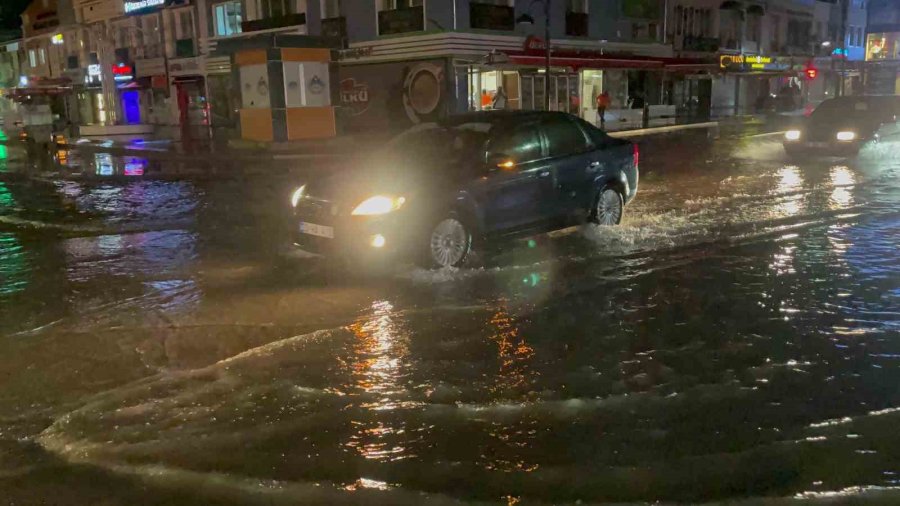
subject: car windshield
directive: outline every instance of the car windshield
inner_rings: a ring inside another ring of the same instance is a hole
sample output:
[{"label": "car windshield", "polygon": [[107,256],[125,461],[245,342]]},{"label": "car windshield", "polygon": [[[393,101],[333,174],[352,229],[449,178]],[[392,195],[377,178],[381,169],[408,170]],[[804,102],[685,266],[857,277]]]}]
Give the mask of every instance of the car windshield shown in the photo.
[{"label": "car windshield", "polygon": [[886,99],[882,100],[872,97],[856,99],[838,99],[825,101],[818,106],[810,117],[817,122],[830,123],[844,121],[875,120],[895,114],[896,107],[894,101]]},{"label": "car windshield", "polygon": [[469,123],[460,125],[446,126],[430,123],[414,127],[398,135],[391,140],[380,153],[379,157],[393,160],[425,162],[432,162],[442,160],[457,160],[463,157],[470,156],[481,151],[488,137],[490,125],[483,123]]}]

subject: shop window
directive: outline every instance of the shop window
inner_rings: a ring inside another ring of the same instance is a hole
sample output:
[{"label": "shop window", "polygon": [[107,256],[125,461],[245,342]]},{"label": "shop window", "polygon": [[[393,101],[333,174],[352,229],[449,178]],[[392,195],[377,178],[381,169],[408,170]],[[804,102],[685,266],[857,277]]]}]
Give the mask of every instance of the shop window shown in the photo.
[{"label": "shop window", "polygon": [[868,35],[866,50],[866,61],[877,60],[895,60],[900,59],[900,33],[895,32],[893,33],[876,33]]},{"label": "shop window", "polygon": [[214,5],[213,8],[215,23],[215,33],[217,37],[225,37],[241,33],[241,23],[242,19],[241,8],[241,4],[238,0],[225,3]]},{"label": "shop window", "polygon": [[549,119],[542,123],[542,130],[548,142],[548,153],[550,157],[566,156],[583,152],[589,148],[588,143],[583,133],[579,127],[564,117]]},{"label": "shop window", "polygon": [[532,125],[523,125],[516,128],[508,134],[499,136],[491,142],[487,158],[492,159],[498,157],[507,157],[519,164],[531,162],[542,158],[540,139],[536,128]]}]

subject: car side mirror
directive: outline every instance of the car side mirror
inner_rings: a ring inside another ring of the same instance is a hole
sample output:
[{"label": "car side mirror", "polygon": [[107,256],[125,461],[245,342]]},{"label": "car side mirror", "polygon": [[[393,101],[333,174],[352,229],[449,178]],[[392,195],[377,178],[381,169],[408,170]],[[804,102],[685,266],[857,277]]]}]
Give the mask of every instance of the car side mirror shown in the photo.
[{"label": "car side mirror", "polygon": [[488,171],[505,170],[511,170],[515,168],[516,164],[512,157],[503,153],[490,153],[487,158],[487,167]]}]

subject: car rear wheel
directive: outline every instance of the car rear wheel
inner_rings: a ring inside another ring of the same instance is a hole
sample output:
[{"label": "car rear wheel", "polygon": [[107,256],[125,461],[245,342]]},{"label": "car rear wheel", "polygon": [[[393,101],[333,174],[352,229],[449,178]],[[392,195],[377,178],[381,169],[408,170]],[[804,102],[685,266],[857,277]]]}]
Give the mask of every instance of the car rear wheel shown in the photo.
[{"label": "car rear wheel", "polygon": [[437,222],[430,232],[427,256],[431,265],[435,267],[458,267],[465,261],[471,250],[472,244],[472,235],[470,230],[459,218],[451,216]]},{"label": "car rear wheel", "polygon": [[612,188],[604,188],[598,195],[592,217],[592,221],[597,224],[607,226],[618,225],[621,221],[624,211],[624,200],[620,192]]}]

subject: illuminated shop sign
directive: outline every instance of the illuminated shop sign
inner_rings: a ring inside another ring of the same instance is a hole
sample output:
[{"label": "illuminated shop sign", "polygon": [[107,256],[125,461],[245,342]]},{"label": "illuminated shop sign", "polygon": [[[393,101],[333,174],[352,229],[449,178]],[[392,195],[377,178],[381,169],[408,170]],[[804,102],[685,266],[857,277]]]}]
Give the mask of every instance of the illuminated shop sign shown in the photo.
[{"label": "illuminated shop sign", "polygon": [[156,10],[164,7],[189,5],[191,0],[124,0],[123,6],[125,14],[138,14]]},{"label": "illuminated shop sign", "polygon": [[166,0],[126,0],[124,3],[124,12],[128,14],[147,10],[165,6]]},{"label": "illuminated shop sign", "polygon": [[720,67],[723,69],[741,71],[786,70],[790,65],[782,61],[778,61],[774,58],[769,56],[755,55],[719,55]]},{"label": "illuminated shop sign", "polygon": [[112,66],[112,72],[115,81],[128,81],[133,79],[134,74],[134,70],[132,66],[120,63]]}]

